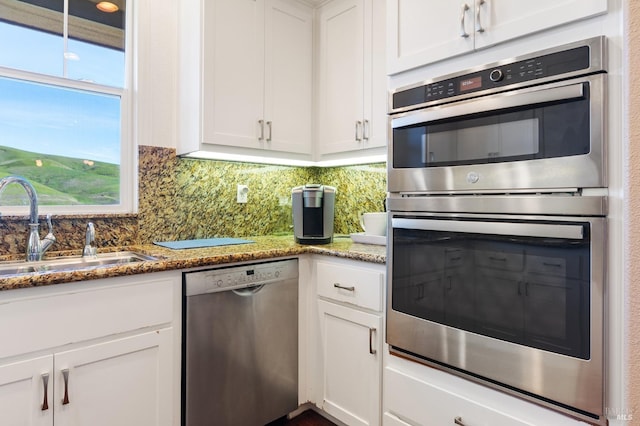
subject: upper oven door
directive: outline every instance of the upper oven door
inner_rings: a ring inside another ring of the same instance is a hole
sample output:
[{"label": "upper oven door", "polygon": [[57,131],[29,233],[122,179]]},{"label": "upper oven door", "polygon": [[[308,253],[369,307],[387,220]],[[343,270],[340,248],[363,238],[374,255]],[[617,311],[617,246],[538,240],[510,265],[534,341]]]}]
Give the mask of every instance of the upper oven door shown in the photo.
[{"label": "upper oven door", "polygon": [[606,187],[604,128],[604,107],[606,74],[598,74],[580,78],[485,96],[399,114],[390,118],[389,170],[388,185],[390,192],[430,193],[460,191],[477,193],[516,190],[564,190],[568,188],[594,188]]}]

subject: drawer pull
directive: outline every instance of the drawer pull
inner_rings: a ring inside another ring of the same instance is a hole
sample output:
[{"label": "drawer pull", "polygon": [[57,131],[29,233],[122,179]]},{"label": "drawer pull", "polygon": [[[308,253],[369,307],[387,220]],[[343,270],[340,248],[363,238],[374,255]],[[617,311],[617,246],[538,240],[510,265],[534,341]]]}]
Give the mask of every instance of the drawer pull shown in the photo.
[{"label": "drawer pull", "polygon": [[507,259],[505,257],[501,257],[489,256],[489,259],[493,261],[500,262],[506,262]]},{"label": "drawer pull", "polygon": [[43,411],[45,411],[49,409],[48,402],[48,391],[49,373],[44,373],[46,374],[42,374],[41,378],[42,378],[44,394],[43,401],[41,409]]},{"label": "drawer pull", "polygon": [[338,283],[334,283],[334,288],[336,288],[353,292],[355,291],[355,287],[353,286],[348,286],[350,287],[344,286],[342,286],[342,285]]},{"label": "drawer pull", "polygon": [[458,416],[454,418],[454,424],[461,426],[465,426],[465,423],[463,421],[461,416]]},{"label": "drawer pull", "polygon": [[551,267],[560,268],[564,265],[556,263],[543,262],[543,265],[547,267]]},{"label": "drawer pull", "polygon": [[61,371],[63,376],[64,384],[64,396],[62,401],[62,405],[66,405],[69,404],[68,388],[69,370],[70,369],[65,369]]},{"label": "drawer pull", "polygon": [[373,333],[377,330],[374,328],[369,328],[369,353],[373,355],[375,355],[377,351],[373,348]]}]

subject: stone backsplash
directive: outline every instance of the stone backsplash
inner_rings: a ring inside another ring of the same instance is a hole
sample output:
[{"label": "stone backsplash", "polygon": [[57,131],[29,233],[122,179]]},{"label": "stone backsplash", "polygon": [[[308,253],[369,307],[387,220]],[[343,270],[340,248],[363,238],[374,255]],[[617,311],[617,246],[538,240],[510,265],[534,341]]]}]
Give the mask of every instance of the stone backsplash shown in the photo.
[{"label": "stone backsplash", "polygon": [[[305,168],[178,158],[174,149],[148,146],[139,146],[139,205],[137,214],[115,215],[61,215],[53,217],[57,240],[51,251],[82,251],[87,221],[94,222],[96,230],[96,245],[100,248],[115,247],[164,241],[223,236],[233,237],[284,234],[292,234],[291,191],[293,187],[310,183],[317,183],[337,187],[334,232],[339,235],[360,232],[359,215],[364,212],[383,211],[386,192],[386,167],[384,163],[330,168],[309,167]],[[15,216],[0,217],[0,256],[25,253],[28,233],[28,218]],[[236,202],[237,184],[249,186],[248,201],[245,205]],[[46,234],[45,218],[41,216],[41,236]]]},{"label": "stone backsplash", "polygon": [[[173,149],[144,146],[140,148],[140,197],[139,208],[140,238],[142,243],[173,240],[227,236],[232,237],[292,233],[291,191],[293,187],[310,183],[317,183],[333,186],[337,188],[334,233],[345,234],[360,231],[359,214],[368,211],[384,211],[384,202],[386,194],[386,168],[384,163],[370,165],[329,168],[310,167],[306,168],[177,158]],[[237,184],[247,185],[249,189],[247,204],[236,203]]]}]

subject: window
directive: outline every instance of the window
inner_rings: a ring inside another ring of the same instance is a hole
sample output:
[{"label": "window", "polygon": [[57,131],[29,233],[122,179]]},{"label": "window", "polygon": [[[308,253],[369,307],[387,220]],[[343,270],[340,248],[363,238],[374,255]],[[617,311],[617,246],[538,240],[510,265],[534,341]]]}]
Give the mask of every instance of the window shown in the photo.
[{"label": "window", "polygon": [[[66,213],[106,212],[111,213],[132,211],[133,163],[134,154],[128,126],[129,107],[126,70],[126,0],[113,0],[107,4],[98,0],[0,0],[0,81],[0,177],[15,174],[26,177],[35,186],[43,210]],[[4,214],[14,211],[4,206],[22,205],[28,201],[21,188],[7,188],[0,196],[0,205]]]}]

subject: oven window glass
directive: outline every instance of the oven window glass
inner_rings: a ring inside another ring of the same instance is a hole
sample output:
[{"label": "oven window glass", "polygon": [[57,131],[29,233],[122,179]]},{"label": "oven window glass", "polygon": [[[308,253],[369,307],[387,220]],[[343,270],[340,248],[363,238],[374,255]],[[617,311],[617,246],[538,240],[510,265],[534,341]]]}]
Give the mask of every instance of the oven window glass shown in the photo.
[{"label": "oven window glass", "polygon": [[584,239],[577,240],[402,229],[393,228],[392,299],[393,310],[434,322],[498,339],[589,360],[590,310],[590,241],[588,224],[579,224],[583,229]]},{"label": "oven window glass", "polygon": [[527,108],[500,110],[449,119],[393,129],[393,168],[419,168],[477,164],[551,158],[588,154],[590,150],[590,119],[588,85],[585,84],[586,97],[567,101],[545,104]]}]

